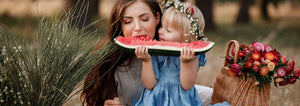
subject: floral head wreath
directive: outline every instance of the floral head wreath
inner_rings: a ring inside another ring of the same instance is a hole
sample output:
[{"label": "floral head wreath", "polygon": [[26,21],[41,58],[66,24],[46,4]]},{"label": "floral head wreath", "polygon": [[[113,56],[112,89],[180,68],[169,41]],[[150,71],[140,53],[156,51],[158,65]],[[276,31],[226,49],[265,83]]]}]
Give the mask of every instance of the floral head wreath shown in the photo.
[{"label": "floral head wreath", "polygon": [[[164,11],[171,7],[173,7],[177,10],[176,11],[182,12],[180,13],[186,14],[187,17],[190,21],[191,27],[192,27],[188,33],[184,34],[185,37],[189,36],[193,36],[198,40],[202,40],[206,41],[207,39],[207,38],[203,36],[205,36],[202,31],[200,31],[198,23],[198,18],[195,19],[191,16],[194,14],[194,10],[192,5],[188,6],[190,7],[185,7],[183,2],[181,2],[177,0],[163,0],[161,4],[162,4],[162,10],[164,10]],[[185,41],[188,42],[187,38]]]}]

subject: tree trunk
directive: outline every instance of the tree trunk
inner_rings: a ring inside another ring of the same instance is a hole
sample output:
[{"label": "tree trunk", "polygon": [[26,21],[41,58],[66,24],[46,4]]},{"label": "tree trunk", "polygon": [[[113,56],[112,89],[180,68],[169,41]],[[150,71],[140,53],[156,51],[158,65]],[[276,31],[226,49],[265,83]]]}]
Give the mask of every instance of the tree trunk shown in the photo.
[{"label": "tree trunk", "polygon": [[266,20],[269,20],[270,18],[267,10],[267,6],[269,2],[269,0],[262,0],[261,9],[262,18]]},{"label": "tree trunk", "polygon": [[236,22],[241,23],[249,23],[250,19],[249,10],[249,8],[251,4],[251,0],[240,0],[238,1],[239,3],[239,7],[240,5],[238,16]]},{"label": "tree trunk", "polygon": [[195,0],[195,2],[196,6],[200,9],[204,16],[205,20],[205,28],[206,32],[207,30],[212,31],[216,30],[215,24],[213,18],[214,20],[213,15],[213,0]]},{"label": "tree trunk", "polygon": [[[68,0],[68,8],[71,9],[72,13],[71,21],[71,25],[80,29],[85,28],[90,24],[91,24],[93,16],[98,15],[99,10],[99,4],[100,0]],[[90,28],[86,28],[89,30],[93,29],[93,27],[88,27]]]}]

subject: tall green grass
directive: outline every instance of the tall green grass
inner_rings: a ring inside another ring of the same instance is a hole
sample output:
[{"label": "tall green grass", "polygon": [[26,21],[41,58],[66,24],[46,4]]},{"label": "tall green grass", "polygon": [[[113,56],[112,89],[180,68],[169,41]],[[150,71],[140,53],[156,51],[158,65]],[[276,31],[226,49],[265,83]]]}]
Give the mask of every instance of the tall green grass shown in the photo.
[{"label": "tall green grass", "polygon": [[93,66],[104,59],[107,56],[117,48],[113,43],[107,43],[106,45],[96,52],[92,53],[96,46],[101,40],[101,30],[99,31],[88,32],[84,29],[78,29],[75,27],[70,26],[70,19],[66,18],[59,18],[57,17],[53,19],[38,19],[38,29],[34,34],[34,41],[29,41],[19,37],[10,30],[3,25],[0,26],[0,105],[26,105],[30,106],[61,105],[70,98],[71,98],[70,93],[75,90],[79,82],[91,71]]}]

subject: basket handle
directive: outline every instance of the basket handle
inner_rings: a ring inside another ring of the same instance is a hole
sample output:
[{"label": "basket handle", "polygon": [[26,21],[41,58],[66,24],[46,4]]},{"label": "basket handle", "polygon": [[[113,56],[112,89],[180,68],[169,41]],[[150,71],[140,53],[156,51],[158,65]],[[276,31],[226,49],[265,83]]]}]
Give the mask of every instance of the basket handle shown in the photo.
[{"label": "basket handle", "polygon": [[235,48],[234,55],[235,53],[234,58],[234,63],[236,63],[238,58],[239,45],[238,41],[234,40],[231,40],[227,43],[226,52],[224,64],[224,68],[227,64],[226,59],[227,56],[229,56],[229,53],[231,45],[234,44],[235,46]]}]

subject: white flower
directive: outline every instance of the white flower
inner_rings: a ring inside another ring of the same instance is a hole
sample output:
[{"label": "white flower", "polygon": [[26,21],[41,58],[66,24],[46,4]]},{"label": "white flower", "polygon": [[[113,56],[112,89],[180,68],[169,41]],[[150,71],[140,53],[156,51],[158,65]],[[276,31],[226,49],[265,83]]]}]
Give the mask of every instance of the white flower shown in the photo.
[{"label": "white flower", "polygon": [[6,55],[6,50],[4,45],[1,53],[3,54],[1,55]]}]

